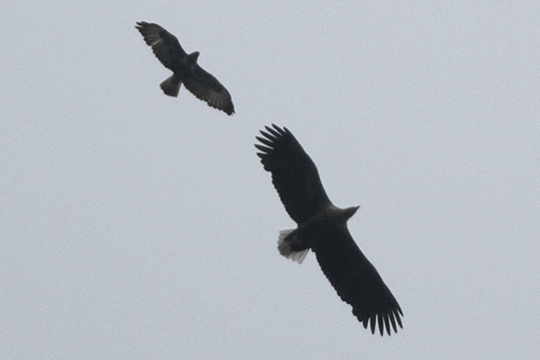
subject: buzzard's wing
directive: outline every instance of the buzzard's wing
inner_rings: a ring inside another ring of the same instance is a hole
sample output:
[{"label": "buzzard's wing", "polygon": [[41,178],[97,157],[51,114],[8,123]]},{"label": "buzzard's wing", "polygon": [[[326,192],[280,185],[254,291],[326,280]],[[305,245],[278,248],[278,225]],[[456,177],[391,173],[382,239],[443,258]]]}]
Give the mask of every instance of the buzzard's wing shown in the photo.
[{"label": "buzzard's wing", "polygon": [[169,69],[175,71],[175,68],[182,58],[188,56],[181,46],[176,37],[160,26],[154,23],[138,22],[136,27],[143,36],[146,43],[151,46],[154,53],[163,65]]},{"label": "buzzard's wing", "polygon": [[205,101],[210,106],[223,111],[229,115],[231,115],[235,112],[231,96],[227,89],[212,75],[203,69],[199,65],[195,65],[187,78],[183,81],[186,88],[199,99]]},{"label": "buzzard's wing", "polygon": [[282,129],[273,124],[273,128],[266,127],[266,132],[261,131],[262,137],[256,137],[263,145],[255,145],[261,152],[256,154],[260,157],[265,170],[271,172],[273,183],[287,212],[294,221],[300,224],[305,222],[313,216],[320,210],[331,203],[322,185],[316,166],[287,127]]},{"label": "buzzard's wing", "polygon": [[311,249],[316,253],[316,257],[322,270],[342,300],[351,305],[353,309],[353,313],[366,329],[370,323],[371,332],[375,332],[377,321],[379,330],[382,336],[385,328],[389,336],[392,328],[397,333],[397,324],[402,327],[400,315],[404,316],[400,306],[374,267],[360,250],[346,228],[338,228],[334,226],[328,226],[321,230],[321,237],[326,241],[320,241]]}]

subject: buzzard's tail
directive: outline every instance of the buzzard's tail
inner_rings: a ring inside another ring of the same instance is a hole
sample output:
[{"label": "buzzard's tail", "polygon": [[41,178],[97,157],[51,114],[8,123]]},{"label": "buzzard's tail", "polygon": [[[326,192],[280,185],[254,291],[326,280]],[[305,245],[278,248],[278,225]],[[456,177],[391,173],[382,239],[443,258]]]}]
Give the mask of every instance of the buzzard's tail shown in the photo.
[{"label": "buzzard's tail", "polygon": [[177,97],[182,83],[180,79],[173,75],[167,79],[160,84],[160,86],[166,95],[174,97]]},{"label": "buzzard's tail", "polygon": [[297,262],[301,264],[309,252],[309,248],[301,251],[295,251],[291,250],[290,244],[289,240],[285,238],[295,230],[289,229],[291,230],[284,230],[280,231],[278,243],[278,249],[281,255],[292,260]]}]

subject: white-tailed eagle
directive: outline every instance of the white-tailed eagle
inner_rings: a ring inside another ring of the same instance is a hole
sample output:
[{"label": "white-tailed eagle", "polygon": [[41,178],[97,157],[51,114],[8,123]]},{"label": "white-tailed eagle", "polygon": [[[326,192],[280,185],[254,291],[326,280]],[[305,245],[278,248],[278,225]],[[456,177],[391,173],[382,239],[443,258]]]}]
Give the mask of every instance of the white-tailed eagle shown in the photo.
[{"label": "white-tailed eagle", "polygon": [[197,64],[197,60],[199,56],[199,52],[194,52],[188,55],[183,49],[176,37],[160,26],[154,23],[138,22],[136,28],[143,36],[146,43],[151,46],[155,55],[165,67],[173,71],[173,75],[160,84],[160,86],[166,95],[177,97],[182,83],[184,84],[187,89],[199,99],[206,102],[210,106],[223,111],[230,116],[235,112],[231,96],[227,89],[212,75],[206,71]]},{"label": "white-tailed eagle", "polygon": [[261,132],[264,137],[256,137],[261,144],[254,145],[262,152],[257,153],[265,170],[271,172],[273,183],[288,214],[298,225],[297,229],[281,231],[278,243],[278,248],[281,255],[301,263],[311,248],[322,270],[342,300],[351,305],[353,313],[366,329],[369,325],[374,334],[377,322],[381,336],[385,329],[389,336],[392,328],[397,333],[397,326],[402,327],[400,315],[403,316],[401,308],[375,268],[363,254],[353,239],[347,228],[347,221],[358,210],[358,206],[341,209],[332,204],[323,187],[315,164],[288,129],[274,125]]}]

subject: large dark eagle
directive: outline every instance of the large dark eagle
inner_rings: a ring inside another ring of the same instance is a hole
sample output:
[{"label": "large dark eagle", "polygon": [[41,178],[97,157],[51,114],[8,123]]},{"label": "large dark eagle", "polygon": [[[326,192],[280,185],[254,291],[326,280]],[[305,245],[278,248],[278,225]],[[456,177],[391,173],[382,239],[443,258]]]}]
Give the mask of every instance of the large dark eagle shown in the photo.
[{"label": "large dark eagle", "polygon": [[351,305],[353,313],[366,329],[369,324],[373,334],[377,323],[381,336],[385,330],[391,335],[391,327],[397,333],[397,324],[402,327],[400,315],[403,315],[401,308],[375,268],[363,254],[353,239],[347,228],[347,221],[358,210],[358,206],[341,209],[332,204],[323,187],[315,164],[289,130],[273,125],[273,128],[266,127],[266,132],[261,131],[262,137],[255,137],[264,145],[255,145],[261,152],[256,154],[260,157],[265,170],[271,172],[273,183],[289,216],[299,225],[296,229],[281,231],[278,243],[278,248],[281,255],[301,263],[311,248],[322,270],[342,300]]},{"label": "large dark eagle", "polygon": [[183,49],[176,37],[160,26],[154,23],[141,22],[137,22],[136,30],[137,28],[143,36],[146,43],[151,46],[155,55],[165,67],[173,71],[173,75],[160,84],[162,89],[166,95],[177,97],[182,83],[184,83],[185,87],[200,100],[206,101],[208,105],[231,115],[235,112],[231,96],[225,87],[212,75],[206,71],[197,64],[197,60],[199,56],[199,52],[194,52],[188,55]]}]

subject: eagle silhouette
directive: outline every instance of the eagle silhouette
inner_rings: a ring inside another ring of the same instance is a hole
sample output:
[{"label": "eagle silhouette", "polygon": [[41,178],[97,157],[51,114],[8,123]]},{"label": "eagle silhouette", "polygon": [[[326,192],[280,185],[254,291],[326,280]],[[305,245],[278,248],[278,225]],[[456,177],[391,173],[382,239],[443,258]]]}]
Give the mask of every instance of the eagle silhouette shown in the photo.
[{"label": "eagle silhouette", "polygon": [[206,102],[210,106],[223,111],[228,115],[235,113],[234,107],[231,96],[227,89],[211,74],[206,71],[197,64],[199,54],[198,50],[188,55],[181,46],[177,38],[159,25],[154,23],[138,22],[136,28],[142,35],[146,43],[151,46],[155,55],[165,67],[173,71],[173,75],[161,83],[160,86],[166,95],[177,98],[182,82],[188,90],[199,99]]},{"label": "eagle silhouette", "polygon": [[353,216],[359,207],[357,206],[341,209],[332,204],[323,187],[315,164],[288,129],[274,125],[260,132],[264,137],[256,137],[260,144],[254,146],[262,152],[257,153],[265,170],[271,172],[274,186],[288,214],[298,225],[297,229],[280,231],[278,246],[280,254],[301,264],[311,248],[322,270],[342,300],[351,305],[353,313],[366,329],[370,324],[371,332],[375,332],[376,322],[382,337],[385,327],[387,333],[391,336],[391,327],[397,333],[397,324],[402,327],[400,315],[403,316],[401,308],[375,268],[361,251],[353,239],[347,227],[347,220]]}]

